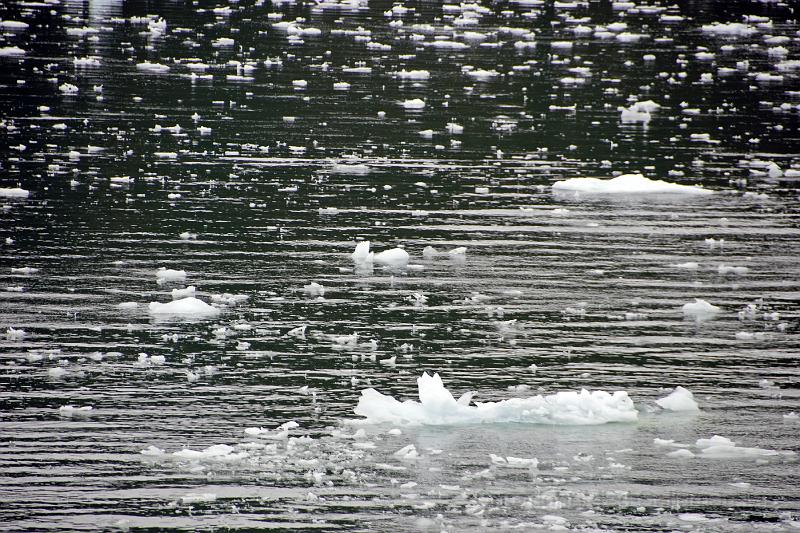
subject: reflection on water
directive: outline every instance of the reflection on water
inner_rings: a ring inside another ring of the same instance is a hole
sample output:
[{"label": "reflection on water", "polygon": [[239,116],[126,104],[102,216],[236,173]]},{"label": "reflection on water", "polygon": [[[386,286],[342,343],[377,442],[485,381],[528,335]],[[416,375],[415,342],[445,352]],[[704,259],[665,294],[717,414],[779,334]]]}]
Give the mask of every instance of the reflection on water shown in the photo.
[{"label": "reflection on water", "polygon": [[[798,27],[787,4],[708,2],[509,2],[474,4],[323,2],[158,3],[17,1],[0,6],[0,261],[2,522],[14,530],[264,528],[395,531],[513,529],[788,531],[798,525],[797,448],[798,192]],[[638,411],[637,423],[580,426],[501,424],[446,426],[366,425],[352,422],[361,391],[371,387],[401,400],[417,398],[416,378],[426,371],[438,371],[455,397],[472,390],[478,403],[582,389],[628,392]],[[555,180],[630,174],[716,190],[714,196],[553,194]],[[167,303],[189,286],[220,314],[153,315],[149,303]],[[356,240],[369,240],[375,253],[401,246],[409,253],[408,265],[353,264]],[[654,404],[679,384],[693,391],[700,413],[669,413]],[[698,297],[721,309],[699,322],[681,311]],[[167,280],[155,274],[160,267],[186,271]],[[703,447],[716,434],[737,443]]]}]

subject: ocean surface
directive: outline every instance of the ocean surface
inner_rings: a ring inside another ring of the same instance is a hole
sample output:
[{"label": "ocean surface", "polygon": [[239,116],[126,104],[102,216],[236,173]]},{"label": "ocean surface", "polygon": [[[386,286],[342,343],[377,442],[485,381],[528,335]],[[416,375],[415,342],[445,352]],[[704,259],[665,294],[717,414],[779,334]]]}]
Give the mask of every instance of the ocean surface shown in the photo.
[{"label": "ocean surface", "polygon": [[[0,531],[284,530],[311,531],[800,531],[800,334],[800,34],[796,3],[776,1],[540,1],[453,3],[422,1],[120,1],[8,0],[0,4]],[[636,174],[690,187],[675,193],[600,194],[552,188],[557,181]],[[350,256],[363,240],[376,252],[395,249],[387,265]]]}]

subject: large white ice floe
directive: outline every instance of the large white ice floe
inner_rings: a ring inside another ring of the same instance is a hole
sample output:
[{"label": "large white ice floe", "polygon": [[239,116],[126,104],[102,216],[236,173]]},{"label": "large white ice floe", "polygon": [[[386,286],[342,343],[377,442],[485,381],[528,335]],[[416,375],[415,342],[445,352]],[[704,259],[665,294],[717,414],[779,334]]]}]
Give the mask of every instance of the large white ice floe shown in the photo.
[{"label": "large white ice floe", "polygon": [[177,316],[199,318],[214,317],[220,314],[220,310],[195,297],[187,297],[167,303],[151,302],[148,309],[150,314],[160,316]]},{"label": "large white ice floe", "polygon": [[367,419],[363,422],[423,425],[447,425],[497,423],[512,423],[574,425],[592,425],[613,422],[635,422],[639,413],[625,391],[617,391],[612,394],[604,391],[566,391],[545,396],[539,395],[526,398],[515,398],[494,402],[475,402],[474,406],[470,404],[472,393],[463,394],[457,401],[445,387],[439,375],[425,373],[418,379],[419,401],[409,400],[401,402],[390,396],[384,395],[372,388],[364,390],[354,413]]},{"label": "large white ice floe", "polygon": [[552,185],[553,191],[564,191],[597,194],[661,194],[668,193],[675,194],[710,195],[714,192],[697,186],[689,186],[671,183],[660,180],[652,180],[640,174],[626,174],[610,179],[586,178],[573,178],[556,182]]}]

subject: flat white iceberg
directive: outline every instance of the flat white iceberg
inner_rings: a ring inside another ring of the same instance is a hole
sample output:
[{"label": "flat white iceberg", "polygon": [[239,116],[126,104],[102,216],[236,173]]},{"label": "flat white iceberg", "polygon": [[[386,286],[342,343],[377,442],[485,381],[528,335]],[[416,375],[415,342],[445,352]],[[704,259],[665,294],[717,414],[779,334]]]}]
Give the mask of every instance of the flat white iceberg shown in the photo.
[{"label": "flat white iceberg", "polygon": [[0,198],[28,198],[31,193],[27,190],[18,187],[16,188],[0,188]]},{"label": "flat white iceberg", "polygon": [[652,180],[640,174],[626,174],[610,179],[586,178],[573,178],[556,182],[552,185],[553,191],[561,191],[578,192],[594,194],[656,194],[669,193],[699,195],[710,195],[714,192],[697,186],[689,186],[671,183],[660,180]]},{"label": "flat white iceberg", "polygon": [[699,411],[699,407],[696,401],[694,400],[692,392],[685,388],[678,385],[668,396],[656,400],[656,404],[666,410],[676,412],[695,412]]},{"label": "flat white iceberg", "polygon": [[700,450],[700,455],[703,457],[717,459],[754,459],[783,458],[792,459],[796,456],[795,452],[787,450],[777,450],[753,447],[747,447],[737,446],[734,442],[727,438],[716,435],[708,439],[698,439],[696,445]]},{"label": "flat white iceberg", "polygon": [[567,391],[544,396],[540,395],[527,398],[514,398],[502,401],[470,404],[471,394],[467,394],[458,400],[445,388],[439,375],[425,373],[417,379],[419,401],[409,400],[401,402],[390,396],[384,395],[372,388],[364,390],[354,413],[366,418],[365,423],[381,423],[427,425],[449,425],[495,423],[512,423],[574,425],[592,425],[613,422],[635,422],[639,414],[625,391],[617,391],[612,394],[604,391]]},{"label": "flat white iceberg", "polygon": [[403,267],[407,265],[409,260],[409,254],[403,248],[394,248],[392,249],[383,251],[374,255],[373,260],[374,264],[397,267]]},{"label": "flat white iceberg", "polygon": [[149,305],[149,313],[153,315],[168,316],[205,317],[214,317],[220,314],[220,310],[194,297],[189,297],[180,299],[167,303],[151,302]]}]

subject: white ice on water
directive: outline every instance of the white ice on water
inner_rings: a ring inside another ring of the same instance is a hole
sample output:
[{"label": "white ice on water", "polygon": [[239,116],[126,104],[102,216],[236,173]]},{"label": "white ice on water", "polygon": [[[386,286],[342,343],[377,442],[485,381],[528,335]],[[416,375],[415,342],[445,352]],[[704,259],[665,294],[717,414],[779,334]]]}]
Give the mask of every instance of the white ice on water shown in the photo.
[{"label": "white ice on water", "polygon": [[0,188],[0,198],[28,198],[30,194],[30,191],[17,187],[15,188]]},{"label": "white ice on water", "polygon": [[695,412],[699,411],[699,407],[693,396],[692,392],[681,386],[677,386],[668,396],[656,400],[656,404],[666,410],[676,412]]},{"label": "white ice on water", "polygon": [[717,314],[721,312],[721,308],[713,305],[703,299],[695,298],[694,302],[687,303],[682,306],[682,312],[687,317],[693,318],[699,321],[702,320],[706,320],[712,318]]},{"label": "white ice on water", "polygon": [[470,404],[472,394],[468,393],[456,400],[437,374],[430,375],[426,372],[417,380],[419,401],[409,400],[401,402],[390,396],[384,395],[372,388],[364,390],[354,413],[366,418],[365,423],[383,423],[425,425],[450,425],[496,423],[552,424],[561,425],[592,425],[613,422],[633,422],[637,420],[638,414],[632,401],[624,391],[617,391],[612,394],[604,391],[566,391],[545,396],[539,395],[527,398],[514,398],[500,401]]},{"label": "white ice on water", "polygon": [[710,195],[714,192],[697,186],[689,186],[666,182],[661,180],[652,180],[640,174],[626,174],[610,179],[586,178],[573,178],[556,182],[552,185],[553,191],[565,191],[596,194],[658,194],[669,193],[695,195]]},{"label": "white ice on water", "polygon": [[357,244],[355,249],[351,256],[356,266],[365,267],[374,264],[382,265],[392,267],[403,267],[407,265],[410,258],[408,252],[401,248],[395,248],[383,251],[376,254],[370,251],[370,241],[362,241]]},{"label": "white ice on water", "polygon": [[214,317],[220,314],[220,310],[195,297],[187,297],[167,303],[151,302],[148,309],[150,314],[164,316],[181,316],[201,318],[202,317]]}]

